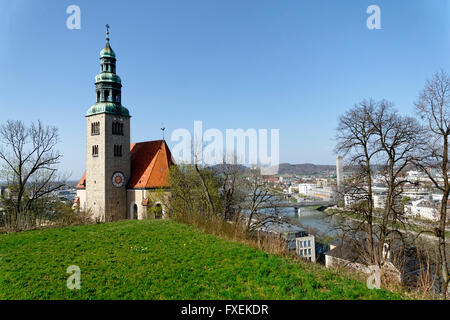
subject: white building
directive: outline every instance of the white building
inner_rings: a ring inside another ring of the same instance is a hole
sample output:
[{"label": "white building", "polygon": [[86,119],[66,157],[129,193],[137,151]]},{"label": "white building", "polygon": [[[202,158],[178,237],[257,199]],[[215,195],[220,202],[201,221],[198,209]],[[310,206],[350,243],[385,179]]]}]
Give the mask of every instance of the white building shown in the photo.
[{"label": "white building", "polygon": [[304,195],[308,195],[311,189],[315,187],[315,184],[302,183],[298,185],[298,191],[299,193]]},{"label": "white building", "polygon": [[[439,197],[439,195],[431,195],[430,191],[423,189],[415,188],[413,189],[405,189],[402,194],[402,196],[408,198],[412,200],[421,200],[419,199],[433,200],[434,197],[435,199],[435,196]],[[443,198],[441,194],[439,199]]]},{"label": "white building", "polygon": [[375,193],[373,194],[373,198],[374,208],[384,209],[385,207],[386,200],[387,196],[385,192],[378,192],[380,193]]},{"label": "white building", "polygon": [[322,187],[315,184],[301,183],[302,184],[298,184],[298,193],[304,195],[311,197],[319,198],[325,200],[332,200],[335,196],[335,189],[334,191],[332,187]]},{"label": "white building", "polygon": [[10,194],[10,189],[6,186],[0,186],[0,196],[2,196],[6,198],[8,198]]},{"label": "white building", "polygon": [[296,252],[300,257],[305,258],[311,262],[315,262],[316,260],[315,245],[315,237],[313,236],[308,236],[304,237],[300,237],[296,238]]},{"label": "white building", "polygon": [[410,202],[411,203],[406,204],[404,209],[407,216],[424,219],[436,221],[439,219],[439,203],[434,201],[425,200],[424,198],[419,200],[415,200]]},{"label": "white building", "polygon": [[350,207],[355,204],[361,201],[367,200],[367,195],[365,192],[361,191],[351,191],[353,192],[349,192],[344,195],[344,203],[345,207]]},{"label": "white building", "polygon": [[443,194],[431,194],[431,200],[434,201],[441,201],[443,196]]},{"label": "white building", "polygon": [[311,189],[308,195],[313,196],[311,197],[319,198],[326,201],[331,200],[335,197],[335,192],[331,187],[327,187],[319,188],[321,187],[316,187]]}]

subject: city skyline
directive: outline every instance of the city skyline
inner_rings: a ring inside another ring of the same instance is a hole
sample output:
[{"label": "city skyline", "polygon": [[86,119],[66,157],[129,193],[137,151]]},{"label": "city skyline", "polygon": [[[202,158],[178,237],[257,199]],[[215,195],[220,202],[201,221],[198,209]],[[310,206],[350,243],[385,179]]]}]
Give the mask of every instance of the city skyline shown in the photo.
[{"label": "city skyline", "polygon": [[[224,132],[228,128],[280,129],[280,163],[335,164],[333,137],[339,114],[364,98],[389,99],[403,112],[413,114],[413,103],[427,78],[441,68],[449,70],[447,25],[448,5],[443,1],[423,1],[418,3],[377,1],[382,13],[382,30],[368,30],[366,26],[366,9],[373,2],[363,1],[341,4],[324,1],[319,5],[291,2],[280,5],[269,2],[219,3],[196,1],[186,4],[174,2],[152,2],[125,6],[114,2],[77,2],[81,9],[81,30],[69,30],[66,26],[68,0],[54,4],[5,1],[0,4],[1,9],[8,9],[8,16],[2,18],[0,59],[3,76],[0,83],[4,91],[1,106],[3,119],[20,119],[28,123],[40,119],[46,124],[58,126],[61,138],[59,148],[64,156],[61,168],[72,173],[71,179],[76,180],[84,170],[85,154],[85,113],[95,100],[94,76],[98,73],[98,53],[103,48],[106,22],[111,26],[111,45],[118,54],[118,73],[123,81],[123,104],[128,107],[133,118],[132,142],[160,139],[162,124],[166,129],[166,140],[171,148],[175,143],[170,140],[170,133],[179,127],[192,131],[194,120],[203,121],[205,128],[217,128]],[[24,86],[27,80],[34,85]]]}]

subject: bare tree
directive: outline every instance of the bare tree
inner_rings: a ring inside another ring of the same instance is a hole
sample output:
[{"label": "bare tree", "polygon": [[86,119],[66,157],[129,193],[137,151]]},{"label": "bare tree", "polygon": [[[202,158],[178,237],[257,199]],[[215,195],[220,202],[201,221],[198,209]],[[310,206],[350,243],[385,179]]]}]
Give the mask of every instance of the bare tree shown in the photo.
[{"label": "bare tree", "polygon": [[222,218],[227,221],[232,221],[239,217],[242,211],[242,206],[245,200],[245,192],[244,188],[245,182],[243,171],[239,165],[224,162],[218,166],[218,171],[220,183],[220,190],[222,202]]},{"label": "bare tree", "polygon": [[193,141],[192,146],[194,162],[193,165],[196,173],[201,183],[203,191],[209,207],[209,212],[211,216],[215,216],[216,212],[216,210],[213,199],[204,176],[203,174],[204,170],[203,170],[198,166],[202,164],[202,156],[203,150],[202,143],[202,139],[199,139],[197,144],[195,145]]},{"label": "bare tree", "polygon": [[245,211],[247,215],[247,230],[250,232],[270,224],[279,223],[283,221],[278,214],[278,209],[276,205],[278,201],[277,197],[268,187],[260,173],[260,169],[251,169],[249,174],[246,179],[245,187],[245,192],[247,196],[243,205]]},{"label": "bare tree", "polygon": [[[445,299],[447,293],[449,280],[449,274],[446,253],[446,244],[445,227],[447,219],[447,205],[450,192],[450,185],[448,177],[449,163],[449,153],[450,119],[450,78],[443,70],[434,75],[432,79],[428,80],[415,105],[418,113],[426,123],[429,133],[429,137],[427,145],[427,157],[418,164],[427,175],[435,187],[442,192],[443,196],[441,202],[439,220],[434,230],[434,233],[438,241],[438,246],[442,292]],[[438,178],[431,171],[436,169],[442,177]]]},{"label": "bare tree", "polygon": [[345,187],[343,192],[354,199],[354,202],[362,202],[366,205],[360,206],[358,213],[363,219],[363,225],[368,243],[367,247],[369,263],[380,263],[377,259],[375,252],[375,244],[373,226],[374,209],[373,206],[373,160],[376,154],[380,152],[380,148],[376,143],[377,136],[372,124],[371,120],[376,104],[373,100],[363,100],[339,118],[339,123],[336,136],[337,144],[335,149],[336,153],[341,154],[345,158],[349,165],[359,168],[355,174],[352,181]]},{"label": "bare tree", "polygon": [[57,183],[57,170],[56,166],[59,162],[61,158],[61,154],[55,149],[58,142],[58,130],[54,127],[44,127],[40,121],[27,128],[22,121],[10,121],[0,127],[0,160],[6,173],[6,179],[11,192],[8,199],[3,199],[4,204],[7,208],[7,214],[12,227],[16,229],[20,228],[19,221],[26,216],[30,217],[33,205],[49,196],[52,192],[61,188],[65,183]]},{"label": "bare tree", "polygon": [[384,208],[380,223],[376,224],[379,229],[377,252],[378,260],[383,261],[387,258],[382,256],[383,246],[388,240],[389,234],[396,233],[403,239],[402,231],[397,226],[397,222],[405,223],[403,206],[401,202],[404,188],[405,185],[411,183],[405,176],[406,169],[414,163],[418,161],[422,153],[420,152],[424,142],[424,131],[416,119],[410,117],[399,115],[397,111],[392,108],[392,103],[385,100],[376,103],[376,107],[370,117],[370,122],[374,129],[376,136],[376,144],[381,147],[381,151],[377,155],[379,164],[380,174],[384,176],[387,189]]},{"label": "bare tree", "polygon": [[194,165],[195,171],[199,179],[200,179],[203,190],[204,193],[208,203],[211,216],[216,214],[216,209],[209,190],[204,176],[199,168],[198,164],[196,162]]}]

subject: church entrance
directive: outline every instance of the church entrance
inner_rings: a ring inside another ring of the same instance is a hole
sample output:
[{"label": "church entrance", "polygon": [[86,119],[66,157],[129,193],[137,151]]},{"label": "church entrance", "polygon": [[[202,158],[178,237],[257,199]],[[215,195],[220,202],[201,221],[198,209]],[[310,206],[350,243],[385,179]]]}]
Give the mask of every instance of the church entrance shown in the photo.
[{"label": "church entrance", "polygon": [[138,218],[138,207],[136,203],[132,203],[131,205],[130,212],[130,217],[128,217],[132,220],[137,220]]},{"label": "church entrance", "polygon": [[133,207],[133,215],[132,219],[133,219],[137,220],[138,218],[138,208],[137,204],[134,204]]}]

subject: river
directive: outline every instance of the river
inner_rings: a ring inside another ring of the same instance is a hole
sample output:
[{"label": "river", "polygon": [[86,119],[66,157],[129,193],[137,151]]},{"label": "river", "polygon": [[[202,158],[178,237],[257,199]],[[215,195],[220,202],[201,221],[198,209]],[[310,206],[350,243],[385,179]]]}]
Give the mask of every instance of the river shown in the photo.
[{"label": "river", "polygon": [[321,211],[310,208],[305,207],[301,208],[301,212],[299,215],[296,208],[284,208],[280,209],[280,214],[293,219],[300,224],[303,228],[307,229],[310,233],[314,234],[318,234],[324,236],[329,236],[334,237],[340,234],[340,232],[337,227],[341,223],[343,218],[335,217],[337,216],[330,217],[325,213]]}]

